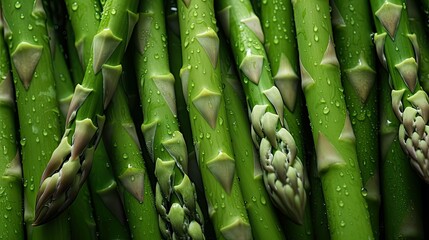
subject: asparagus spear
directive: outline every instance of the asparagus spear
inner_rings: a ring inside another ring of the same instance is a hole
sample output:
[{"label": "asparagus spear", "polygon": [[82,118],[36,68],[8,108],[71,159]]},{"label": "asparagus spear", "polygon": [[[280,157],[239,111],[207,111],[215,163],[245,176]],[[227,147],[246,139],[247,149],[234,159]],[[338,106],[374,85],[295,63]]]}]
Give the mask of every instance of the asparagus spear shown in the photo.
[{"label": "asparagus spear", "polygon": [[[361,172],[362,180],[371,221],[372,229],[375,237],[378,238],[379,232],[379,219],[381,198],[379,184],[379,171],[377,122],[378,116],[376,108],[376,92],[375,81],[376,79],[375,52],[371,37],[372,31],[372,21],[368,14],[370,10],[369,4],[363,4],[359,1],[351,0],[345,1],[335,0],[331,1],[332,9],[332,21],[334,29],[334,38],[341,68],[341,74],[344,91],[346,98],[346,102],[356,139],[356,147],[359,165]],[[350,6],[353,6],[353,11],[350,11]]]},{"label": "asparagus spear", "polygon": [[[420,12],[419,5],[414,1],[406,1],[407,6],[407,11],[409,18],[410,29],[412,33],[416,34],[416,38],[419,46],[419,52],[417,56],[418,68],[418,78],[421,86],[427,93],[429,90],[429,48],[423,46],[429,41],[427,36],[425,22]],[[427,0],[426,3],[429,3]]]},{"label": "asparagus spear", "polygon": [[111,166],[109,156],[105,154],[106,152],[105,145],[101,142],[96,149],[100,149],[94,152],[94,157],[98,161],[94,161],[94,165],[91,173],[88,178],[88,183],[90,190],[91,197],[94,207],[94,214],[97,225],[97,231],[100,239],[130,239],[130,235],[124,211],[119,192],[118,185],[115,179],[112,167]]},{"label": "asparagus spear", "polygon": [[122,195],[126,215],[131,235],[133,239],[160,239],[161,237],[157,222],[157,216],[155,208],[155,200],[146,171],[143,158],[141,154],[140,145],[137,135],[136,129],[127,106],[127,99],[122,85],[120,85],[116,91],[108,108],[106,114],[106,124],[103,139],[109,154],[114,172],[120,182],[119,189]]},{"label": "asparagus spear", "polygon": [[140,6],[140,20],[136,28],[136,46],[138,50],[135,55],[135,66],[139,80],[139,87],[142,109],[145,117],[141,128],[145,138],[146,144],[152,159],[155,163],[155,174],[157,178],[156,189],[156,206],[159,216],[159,224],[162,235],[165,239],[186,238],[204,239],[202,214],[198,206],[194,184],[190,180],[187,174],[188,158],[186,144],[178,124],[174,88],[174,77],[169,70],[163,2],[160,0],[143,2]]},{"label": "asparagus spear", "polygon": [[66,121],[66,130],[61,141],[53,155],[42,177],[42,183],[38,191],[37,212],[37,217],[36,225],[48,221],[66,209],[74,200],[80,188],[85,181],[91,168],[94,149],[100,138],[104,121],[103,111],[107,106],[115,90],[119,78],[123,68],[120,63],[138,16],[134,13],[137,8],[138,1],[134,0],[109,0],[104,7],[99,29],[93,40],[92,54],[86,70],[82,85],[76,87]]},{"label": "asparagus spear", "polygon": [[[295,141],[298,150],[297,155],[305,167],[306,157],[306,150],[304,142],[303,110],[305,109],[303,98],[302,90],[298,88],[299,83],[298,70],[298,56],[293,18],[292,6],[290,0],[272,0],[260,5],[262,28],[264,32],[264,43],[274,82],[278,89],[283,93],[282,96],[285,107],[284,110],[284,116],[288,124],[288,128]],[[305,215],[302,225],[298,225],[289,220],[284,221],[287,238],[298,239],[313,239],[312,233],[311,210],[308,204],[305,209]],[[308,197],[310,188],[308,180],[306,183],[306,191]]]},{"label": "asparagus spear", "polygon": [[70,234],[65,215],[42,227],[33,227],[32,224],[35,219],[35,210],[36,192],[43,169],[59,140],[60,130],[58,115],[58,110],[50,51],[45,22],[46,17],[41,0],[25,4],[21,2],[5,0],[1,2],[4,16],[5,38],[9,47],[14,79],[19,120],[24,184],[24,220],[27,229],[26,233],[28,239],[70,239]]},{"label": "asparagus spear", "polygon": [[[1,212],[4,217],[0,217],[0,226],[4,226],[3,231],[0,231],[0,239],[24,239],[23,213],[22,208],[23,204],[22,187],[22,170],[19,151],[17,145],[17,139],[15,125],[15,98],[9,59],[9,55],[3,35],[1,35],[0,40],[0,130],[0,144],[1,148],[0,161],[0,205],[3,208]],[[3,34],[3,25],[1,9],[0,7],[0,35]]]},{"label": "asparagus spear", "polygon": [[[182,86],[182,82],[180,76],[180,70],[182,66],[182,52],[177,49],[181,49],[180,30],[177,8],[177,4],[176,0],[168,0],[166,3],[166,25],[168,44],[168,58],[171,72],[175,79],[174,85],[175,87],[175,97],[176,101],[177,117],[179,124],[179,128],[185,140],[188,154],[188,170],[187,174],[195,186],[195,190],[197,194],[198,203],[201,209],[207,209],[207,205],[201,173],[199,169],[193,142],[189,114],[186,101],[185,100],[185,95],[187,95],[187,90],[186,86]],[[214,236],[215,234],[210,218],[207,211],[202,211],[204,222],[204,232],[205,236]]]},{"label": "asparagus spear", "polygon": [[330,17],[330,10],[328,2],[323,0],[304,1],[300,0],[292,0],[299,50],[302,85],[307,104],[317,156],[317,166],[322,182],[327,210],[329,227],[332,239],[341,239],[352,236],[357,239],[372,239],[373,235],[365,200],[362,194],[362,185],[357,158],[355,142],[355,137],[350,119],[347,113],[343,90],[341,84],[339,64],[334,47]]},{"label": "asparagus spear", "polygon": [[422,90],[418,80],[417,54],[419,50],[415,34],[409,34],[408,17],[405,6],[405,0],[372,0],[371,5],[377,32],[374,36],[374,40],[376,47],[378,56],[383,65],[388,71],[391,77],[392,99],[392,106],[400,122],[399,131],[399,140],[404,151],[409,155],[412,166],[416,169],[418,174],[427,182],[429,182],[428,140],[426,136],[428,135],[429,128],[427,128],[429,117],[429,99],[426,92]]},{"label": "asparagus spear", "polygon": [[210,215],[218,239],[248,239],[252,237],[249,222],[235,172],[235,162],[228,127],[224,100],[222,93],[219,57],[219,40],[216,30],[216,22],[214,12],[214,1],[200,0],[178,0],[178,7],[182,46],[183,66],[181,72],[181,79],[188,90],[186,94],[195,148],[204,185]]},{"label": "asparagus spear", "polygon": [[252,231],[254,239],[285,239],[285,234],[280,225],[275,208],[269,199],[269,195],[266,191],[262,178],[262,173],[257,152],[252,142],[251,136],[248,130],[250,128],[245,103],[240,81],[237,77],[235,67],[228,52],[229,47],[225,44],[227,43],[221,39],[220,52],[220,58],[222,81],[224,88],[224,92],[227,115],[227,120],[233,145],[237,168],[237,175],[240,180],[240,187],[242,192],[250,222],[252,226]]},{"label": "asparagus spear", "polygon": [[275,205],[295,222],[302,224],[306,202],[306,198],[303,166],[297,154],[296,144],[291,134],[285,128],[288,124],[283,117],[284,107],[282,95],[288,98],[287,93],[276,87],[272,78],[267,58],[262,43],[264,37],[258,17],[254,14],[250,2],[246,0],[238,2],[230,0],[223,0],[218,2],[219,16],[226,34],[230,39],[237,66],[240,70],[240,75],[251,113],[252,135],[253,140],[259,152],[263,173],[263,178],[268,192]]},{"label": "asparagus spear", "polygon": [[422,199],[422,181],[416,175],[407,160],[406,154],[402,151],[398,137],[399,121],[396,117],[394,111],[390,107],[392,99],[390,94],[389,79],[388,73],[383,69],[380,70],[380,116],[380,136],[381,158],[382,160],[380,165],[383,202],[384,236],[385,239],[424,239],[424,230],[422,214],[423,210]]},{"label": "asparagus spear", "polygon": [[[50,38],[51,51],[54,75],[56,85],[57,99],[61,113],[60,118],[60,122],[64,124],[67,113],[72,96],[73,95],[74,85],[70,75],[64,55],[64,50],[60,44],[52,22],[50,17],[47,18],[48,33]],[[71,235],[72,239],[78,239],[82,240],[87,239],[96,239],[96,225],[92,213],[91,199],[90,199],[88,187],[85,183],[78,195],[77,198],[70,208],[69,214],[69,218],[71,229],[81,229],[78,231],[71,231]],[[47,14],[51,15],[47,9]],[[78,65],[79,69],[80,65]]]}]

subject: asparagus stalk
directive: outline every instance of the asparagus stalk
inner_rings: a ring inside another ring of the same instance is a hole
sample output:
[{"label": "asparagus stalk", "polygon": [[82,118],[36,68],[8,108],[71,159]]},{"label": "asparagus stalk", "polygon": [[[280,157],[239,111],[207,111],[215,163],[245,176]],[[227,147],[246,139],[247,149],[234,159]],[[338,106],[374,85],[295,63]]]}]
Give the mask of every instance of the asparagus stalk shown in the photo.
[{"label": "asparagus stalk", "polygon": [[422,181],[417,177],[409,163],[406,161],[407,157],[400,145],[398,137],[399,121],[396,117],[394,111],[390,107],[392,99],[390,94],[389,79],[388,73],[382,68],[380,71],[380,113],[380,124],[381,166],[380,164],[383,202],[384,236],[385,239],[424,239],[424,230],[422,214],[422,201],[423,197],[422,190]]},{"label": "asparagus stalk", "polygon": [[139,77],[139,87],[142,107],[145,117],[141,128],[145,138],[146,144],[152,159],[155,163],[155,174],[157,178],[156,189],[156,205],[159,216],[159,224],[163,237],[167,239],[183,238],[204,239],[203,226],[203,220],[196,197],[195,187],[187,175],[188,159],[186,144],[178,125],[174,86],[174,78],[169,69],[165,22],[163,12],[164,8],[162,0],[143,2],[140,6],[140,20],[136,29],[136,46],[138,50],[135,55],[136,70]]},{"label": "asparagus stalk", "polygon": [[319,0],[308,1],[294,0],[292,1],[295,18],[302,82],[302,86],[307,104],[317,156],[317,166],[322,182],[327,210],[329,226],[332,239],[341,239],[352,236],[357,239],[372,239],[373,235],[365,200],[362,193],[362,184],[356,152],[355,137],[350,119],[347,113],[343,90],[341,84],[339,64],[334,47],[330,17],[330,8],[327,1]]},{"label": "asparagus stalk", "polygon": [[[61,113],[60,122],[64,124],[67,113],[72,96],[73,95],[74,85],[70,75],[64,55],[64,50],[60,44],[52,22],[50,17],[47,18],[48,33],[50,38],[51,51],[55,82],[56,84],[57,99]],[[69,213],[69,218],[71,229],[81,229],[78,231],[71,231],[71,235],[72,239],[96,239],[96,225],[92,213],[91,199],[90,199],[88,187],[85,183],[78,195],[76,201],[71,205]],[[80,65],[76,66],[80,68]]]},{"label": "asparagus stalk", "polygon": [[[362,180],[371,221],[372,230],[376,239],[379,235],[379,217],[381,200],[379,182],[379,171],[377,123],[378,116],[376,106],[376,94],[375,79],[376,81],[375,51],[371,36],[372,32],[372,22],[370,17],[366,17],[370,11],[370,6],[354,0],[343,1],[339,0],[331,1],[332,9],[332,22],[334,29],[334,38],[341,68],[341,74],[344,91],[346,98],[346,102],[356,139],[356,148]],[[350,11],[350,6],[353,6],[353,11]]]},{"label": "asparagus stalk", "polygon": [[418,69],[417,62],[419,50],[415,34],[410,34],[409,29],[405,1],[399,0],[372,0],[371,5],[377,32],[374,36],[374,40],[376,47],[378,56],[383,65],[388,71],[391,77],[392,99],[392,106],[400,122],[399,131],[399,140],[404,151],[409,155],[411,164],[425,181],[429,183],[428,139],[427,138],[429,128],[427,128],[429,117],[429,99],[426,92],[422,90],[418,80]]},{"label": "asparagus stalk", "polygon": [[305,179],[302,162],[297,155],[297,148],[293,137],[285,127],[289,123],[283,118],[284,108],[282,97],[287,98],[287,92],[275,86],[262,42],[264,37],[258,17],[253,12],[250,2],[246,0],[238,2],[230,0],[223,0],[218,2],[219,16],[226,34],[229,38],[240,73],[244,90],[248,100],[248,104],[251,111],[252,136],[254,143],[259,150],[260,160],[263,172],[263,178],[268,192],[275,205],[295,222],[302,223],[306,204]]},{"label": "asparagus stalk", "polygon": [[14,79],[20,129],[20,137],[23,171],[24,193],[24,221],[27,229],[26,233],[28,239],[70,239],[70,234],[65,215],[42,227],[33,227],[32,224],[35,219],[35,211],[36,193],[35,188],[39,187],[39,180],[42,175],[43,169],[58,142],[60,134],[60,129],[58,115],[58,109],[55,90],[55,85],[46,25],[46,15],[41,1],[35,1],[25,4],[21,2],[5,0],[1,2],[4,16],[5,38],[9,47]]},{"label": "asparagus stalk", "polygon": [[[287,0],[272,0],[260,5],[262,28],[264,32],[264,43],[274,82],[277,87],[282,93],[283,102],[285,106],[284,111],[284,116],[288,125],[288,129],[295,141],[298,150],[297,155],[305,167],[306,157],[306,150],[304,142],[303,111],[305,108],[303,98],[302,90],[298,88],[299,83],[298,70],[298,56],[293,19],[292,4]],[[305,207],[305,215],[302,225],[298,225],[289,220],[284,221],[285,226],[289,231],[286,231],[287,238],[298,239],[313,239],[312,233],[311,210],[309,206]],[[306,183],[306,191],[308,197],[310,188],[308,180]]]},{"label": "asparagus stalk", "polygon": [[219,57],[219,39],[216,31],[216,22],[214,12],[214,1],[199,0],[178,1],[178,7],[182,46],[183,66],[181,72],[181,79],[188,90],[186,95],[188,104],[195,149],[202,177],[209,210],[210,217],[213,223],[217,239],[251,239],[251,229],[238,183],[235,167],[235,161],[228,128],[224,99],[222,93]]},{"label": "asparagus stalk", "polygon": [[[177,2],[174,0],[166,1],[166,23],[168,44],[168,58],[171,72],[175,79],[174,85],[176,101],[177,117],[179,124],[179,128],[185,140],[188,154],[188,170],[187,174],[195,186],[195,190],[197,194],[198,203],[201,209],[207,209],[207,205],[201,173],[199,169],[193,142],[189,114],[186,101],[185,100],[185,95],[187,95],[187,87],[183,85],[180,76],[180,70],[182,66],[182,52],[177,49],[181,49],[180,30],[177,8]],[[202,211],[204,222],[204,232],[205,236],[214,236],[215,233],[207,211]]]},{"label": "asparagus stalk", "polygon": [[155,201],[150,184],[149,178],[146,172],[143,158],[141,154],[140,145],[135,127],[131,115],[127,106],[127,100],[122,84],[117,89],[107,110],[106,115],[106,124],[103,139],[109,154],[114,172],[121,184],[119,187],[124,204],[125,212],[132,239],[160,239],[161,237],[157,222],[157,216],[155,208]]},{"label": "asparagus stalk", "polygon": [[130,235],[124,211],[119,192],[118,185],[115,179],[112,167],[111,166],[109,157],[106,153],[105,145],[101,142],[96,149],[100,149],[95,152],[94,157],[98,161],[94,161],[94,165],[91,173],[88,178],[88,183],[90,190],[91,197],[94,207],[94,214],[97,226],[97,232],[100,239],[130,239]]},{"label": "asparagus stalk", "polygon": [[226,42],[221,39],[220,52],[220,58],[222,81],[224,88],[224,92],[227,115],[227,120],[235,156],[237,168],[237,175],[240,180],[240,187],[242,192],[250,222],[252,226],[252,231],[254,239],[285,239],[285,234],[280,225],[275,208],[269,199],[269,195],[266,191],[262,178],[262,173],[257,152],[252,142],[252,139],[249,131],[250,127],[245,103],[240,81],[237,76],[234,64],[231,60]]},{"label": "asparagus stalk", "polygon": [[[416,35],[417,40],[419,47],[419,52],[417,56],[418,68],[418,77],[420,84],[425,91],[429,93],[429,48],[425,47],[425,45],[428,41],[426,30],[425,21],[421,15],[419,7],[415,1],[406,1],[407,6],[407,11],[409,18],[410,31]],[[429,1],[425,1],[428,3]]]},{"label": "asparagus stalk", "polygon": [[38,191],[37,212],[37,217],[36,225],[48,221],[66,209],[73,201],[82,185],[85,181],[91,168],[94,150],[100,138],[104,121],[103,111],[107,106],[115,90],[119,78],[122,71],[121,60],[138,17],[135,13],[138,4],[137,0],[109,0],[104,7],[99,29],[93,40],[92,54],[86,70],[82,85],[76,87],[66,121],[66,130],[42,177],[42,183]]},{"label": "asparagus stalk", "polygon": [[[3,208],[1,212],[4,217],[0,217],[0,225],[4,231],[0,231],[0,239],[24,239],[23,213],[22,208],[23,204],[22,187],[22,170],[19,151],[17,145],[17,139],[15,125],[15,98],[9,59],[9,53],[3,35],[1,35],[0,40],[0,128],[0,144],[1,148],[0,159],[0,171],[1,175],[0,182],[0,205]],[[0,33],[3,34],[3,23],[1,9],[0,7]]]}]

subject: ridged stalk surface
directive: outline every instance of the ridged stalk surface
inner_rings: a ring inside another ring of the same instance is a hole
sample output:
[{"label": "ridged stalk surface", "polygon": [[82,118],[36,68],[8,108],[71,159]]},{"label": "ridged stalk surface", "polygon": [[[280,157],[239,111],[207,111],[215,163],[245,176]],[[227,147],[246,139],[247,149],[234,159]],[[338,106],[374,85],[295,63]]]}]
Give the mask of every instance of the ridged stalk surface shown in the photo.
[{"label": "ridged stalk surface", "polygon": [[59,111],[56,98],[55,81],[53,74],[49,41],[46,23],[46,15],[41,1],[32,1],[25,3],[18,1],[2,1],[5,37],[9,50],[13,74],[19,119],[20,137],[23,171],[24,201],[24,221],[26,225],[27,239],[70,239],[70,234],[65,215],[43,226],[34,227],[33,223],[37,220],[35,207],[37,190],[44,167],[48,162],[50,156],[59,142],[60,136]]},{"label": "ridged stalk surface", "polygon": [[342,239],[352,236],[357,239],[374,239],[372,231],[366,202],[362,192],[362,185],[356,151],[355,140],[351,122],[347,112],[343,88],[341,83],[339,63],[335,51],[330,17],[330,8],[328,1],[320,0],[305,1],[299,0],[292,0],[294,12],[299,54],[300,58],[301,84],[306,99],[317,156],[317,167],[322,182],[327,212],[329,227],[332,239]]},{"label": "ridged stalk surface", "polygon": [[371,0],[371,6],[377,32],[374,36],[374,41],[378,56],[382,64],[388,71],[391,77],[390,85],[392,89],[392,106],[400,122],[398,134],[401,145],[409,157],[411,165],[416,169],[417,173],[427,182],[429,182],[429,129],[428,125],[429,117],[429,98],[426,92],[422,89],[418,80],[418,62],[419,48],[416,36],[409,31],[409,23],[405,0]]},{"label": "ridged stalk surface", "polygon": [[136,37],[135,67],[138,75],[140,97],[144,117],[144,121],[141,127],[151,157],[155,164],[155,175],[157,179],[156,188],[156,206],[159,216],[159,227],[164,238],[169,239],[181,238],[188,239],[192,238],[199,239],[204,239],[203,226],[203,217],[197,202],[195,187],[187,175],[188,163],[188,154],[185,139],[179,129],[174,85],[175,79],[169,68],[167,42],[163,1],[158,0],[142,3],[140,7],[140,20],[137,26]]},{"label": "ridged stalk surface", "polygon": [[42,177],[42,184],[39,190],[37,205],[38,224],[53,218],[66,209],[74,200],[90,172],[95,149],[101,137],[102,129],[105,119],[103,112],[108,105],[114,93],[122,71],[121,61],[138,17],[136,13],[138,1],[134,0],[119,1],[115,0],[109,0],[104,7],[100,24],[97,33],[92,40],[92,53],[86,69],[82,85],[77,85],[70,106],[66,120],[66,130],[49,163]]},{"label": "ridged stalk surface", "polygon": [[375,48],[371,38],[373,32],[370,5],[362,3],[362,1],[350,0],[345,1],[337,0],[331,1],[332,11],[332,20],[335,46],[340,64],[342,83],[344,87],[344,93],[346,97],[346,103],[356,140],[356,148],[362,179],[364,195],[367,202],[373,231],[376,238],[378,238],[380,221],[379,220],[381,200],[379,181],[379,167],[378,126],[377,122],[378,118],[378,114],[376,100],[377,93],[376,92],[376,57]]},{"label": "ridged stalk surface", "polygon": [[219,58],[219,38],[216,32],[217,28],[214,10],[214,1],[208,0],[178,0],[178,7],[182,46],[183,66],[181,72],[181,80],[188,90],[185,96],[188,105],[195,149],[204,185],[209,214],[214,226],[217,239],[252,239],[251,229],[245,208],[236,173],[236,165],[227,122],[224,97],[222,95],[221,76]]},{"label": "ridged stalk surface", "polygon": [[253,11],[250,2],[246,0],[238,2],[230,0],[217,1],[218,17],[222,24],[224,32],[229,39],[239,73],[250,110],[251,132],[252,139],[259,153],[263,174],[264,183],[272,201],[284,214],[297,223],[303,222],[307,196],[305,190],[305,177],[302,163],[297,154],[297,147],[293,137],[287,129],[288,122],[284,117],[285,106],[283,100],[291,97],[286,90],[275,85],[270,70],[269,64],[263,44],[264,34],[259,19]]},{"label": "ridged stalk surface", "polygon": [[0,239],[24,239],[23,211],[22,208],[23,204],[22,185],[22,172],[20,152],[17,145],[16,122],[15,113],[16,115],[15,96],[8,49],[3,36],[3,23],[1,9],[0,7],[0,63],[1,61],[0,70],[0,147],[0,205],[1,206],[0,214],[4,216],[0,218],[0,226],[2,226],[3,231],[0,232]]}]

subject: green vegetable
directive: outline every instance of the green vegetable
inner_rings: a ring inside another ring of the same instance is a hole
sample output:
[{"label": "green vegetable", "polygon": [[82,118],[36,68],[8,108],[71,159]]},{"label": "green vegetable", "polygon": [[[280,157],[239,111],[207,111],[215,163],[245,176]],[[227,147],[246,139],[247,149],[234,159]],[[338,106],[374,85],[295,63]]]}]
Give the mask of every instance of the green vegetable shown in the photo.
[{"label": "green vegetable", "polygon": [[252,226],[252,234],[255,239],[285,239],[285,234],[282,229],[276,214],[276,210],[270,200],[265,188],[262,177],[262,171],[259,163],[258,154],[253,144],[249,129],[250,129],[249,119],[248,118],[244,98],[244,94],[242,90],[240,81],[237,76],[234,64],[231,59],[231,57],[228,53],[229,48],[221,38],[220,58],[222,82],[224,86],[224,93],[227,115],[227,120],[229,128],[236,161],[237,175],[240,180],[240,187],[242,192],[250,222]]},{"label": "green vegetable", "polygon": [[[335,0],[331,2],[332,10],[332,20],[335,46],[340,64],[342,81],[348,111],[356,139],[356,148],[362,180],[371,221],[372,228],[375,238],[379,238],[379,220],[381,200],[379,182],[378,133],[377,128],[378,114],[376,100],[376,55],[371,35],[373,31],[369,4],[363,4],[359,1],[351,0],[345,1]],[[350,11],[350,6],[353,6],[353,11]]]},{"label": "green vegetable", "polygon": [[362,185],[357,158],[355,140],[351,122],[347,112],[343,89],[341,83],[339,63],[335,51],[330,17],[330,7],[327,1],[321,0],[306,1],[294,0],[292,2],[294,12],[300,60],[300,65],[303,91],[306,99],[313,135],[316,150],[318,171],[322,182],[327,212],[329,227],[332,239],[342,239],[352,236],[357,239],[374,239],[366,203],[362,193]]},{"label": "green vegetable", "polygon": [[[0,126],[0,145],[2,149],[0,156],[0,205],[2,209],[0,214],[4,216],[0,218],[0,226],[2,226],[2,231],[0,231],[0,239],[24,239],[23,211],[22,210],[23,203],[22,188],[22,170],[20,154],[17,145],[17,141],[15,121],[15,96],[13,88],[13,81],[11,71],[7,46],[2,35],[0,38]],[[0,33],[3,34],[3,24],[1,8],[0,9]]]},{"label": "green vegetable", "polygon": [[224,30],[230,41],[236,63],[240,71],[240,75],[251,113],[251,132],[253,141],[259,151],[260,160],[263,172],[263,178],[268,192],[275,205],[286,215],[297,223],[303,223],[306,202],[305,179],[302,162],[297,155],[297,149],[294,139],[286,128],[288,123],[284,117],[284,108],[283,99],[289,99],[288,93],[276,87],[272,78],[269,65],[262,42],[264,37],[259,19],[255,14],[249,1],[245,0],[238,2],[230,0],[223,0],[218,2],[218,14]]},{"label": "green vegetable", "polygon": [[184,88],[188,90],[186,95],[195,149],[204,185],[209,214],[214,226],[217,239],[251,239],[251,229],[238,183],[236,172],[236,165],[230,136],[228,130],[227,118],[224,99],[222,94],[221,77],[219,58],[219,40],[216,30],[214,10],[214,0],[184,0],[178,2],[178,8],[182,47],[183,65],[181,72],[181,78]]},{"label": "green vegetable", "polygon": [[380,70],[380,110],[380,147],[382,160],[380,165],[383,202],[384,236],[385,239],[424,239],[424,229],[422,213],[423,213],[423,206],[422,181],[415,173],[407,160],[407,155],[401,148],[398,137],[399,121],[394,112],[390,107],[392,99],[389,84],[389,74],[383,69]]},{"label": "green vegetable", "polygon": [[145,138],[146,144],[152,159],[155,163],[155,175],[157,179],[156,188],[156,206],[159,216],[159,224],[162,235],[165,239],[178,238],[187,238],[204,239],[203,230],[203,217],[197,202],[195,188],[187,175],[188,159],[186,144],[178,125],[174,86],[174,77],[169,70],[167,46],[163,3],[161,0],[144,2],[140,6],[140,20],[136,28],[136,46],[138,50],[135,55],[135,66],[139,80],[139,87],[141,99],[141,103],[145,118],[141,128]]},{"label": "green vegetable", "polygon": [[86,70],[82,85],[77,85],[66,120],[66,130],[61,142],[52,156],[42,178],[42,184],[39,189],[36,209],[38,218],[37,224],[40,224],[54,217],[66,209],[72,203],[88,175],[91,168],[94,150],[100,138],[104,121],[103,111],[107,106],[115,90],[122,71],[121,60],[138,17],[136,12],[138,1],[134,0],[108,0],[105,5],[98,32],[93,38],[92,54]]},{"label": "green vegetable", "polygon": [[377,32],[374,36],[374,40],[378,56],[383,65],[388,71],[391,77],[392,99],[392,106],[400,122],[399,131],[399,140],[404,151],[409,155],[411,164],[425,181],[429,182],[428,147],[428,143],[426,136],[429,132],[429,128],[427,128],[429,117],[429,99],[426,92],[422,90],[418,80],[418,75],[417,54],[419,50],[415,33],[410,35],[408,23],[408,16],[405,6],[405,1],[399,0],[372,0],[371,5]]},{"label": "green vegetable", "polygon": [[6,0],[1,2],[3,11],[5,36],[9,49],[16,95],[20,130],[20,137],[23,171],[24,195],[24,220],[28,239],[70,239],[70,234],[65,215],[41,227],[34,227],[33,223],[39,221],[35,215],[36,193],[43,170],[60,138],[59,113],[55,90],[55,85],[46,25],[46,15],[41,1],[35,1],[31,4],[24,4],[20,2]]}]

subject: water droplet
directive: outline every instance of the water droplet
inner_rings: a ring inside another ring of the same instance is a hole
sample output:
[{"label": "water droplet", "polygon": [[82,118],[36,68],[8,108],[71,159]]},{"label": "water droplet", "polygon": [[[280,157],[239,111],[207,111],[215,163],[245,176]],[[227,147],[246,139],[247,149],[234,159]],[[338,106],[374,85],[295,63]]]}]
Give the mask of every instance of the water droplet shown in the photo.
[{"label": "water droplet", "polygon": [[330,110],[326,105],[323,110],[323,112],[326,116],[330,111]]},{"label": "water droplet", "polygon": [[342,207],[344,207],[344,203],[341,199],[339,202],[339,206]]},{"label": "water droplet", "polygon": [[346,223],[342,220],[340,222],[340,226],[343,227],[345,227]]},{"label": "water droplet", "polygon": [[363,197],[366,197],[368,194],[368,192],[366,188],[361,188],[361,193]]},{"label": "water droplet", "polygon": [[20,9],[22,5],[21,2],[17,1],[14,6],[15,6],[16,9]]},{"label": "water droplet", "polygon": [[33,27],[30,23],[28,26],[28,30],[30,30],[30,32],[33,28]]},{"label": "water droplet", "polygon": [[76,11],[78,9],[78,5],[77,2],[73,2],[75,3],[72,3],[72,11]]},{"label": "water droplet", "polygon": [[341,187],[339,185],[336,187],[336,191],[339,192],[341,191]]},{"label": "water droplet", "polygon": [[256,197],[254,196],[252,196],[252,201],[255,202],[256,202]]},{"label": "water droplet", "polygon": [[111,12],[112,15],[115,15],[117,13],[116,9],[112,9]]},{"label": "water droplet", "polygon": [[127,159],[128,158],[128,154],[124,153],[122,157],[124,158],[122,159]]}]

